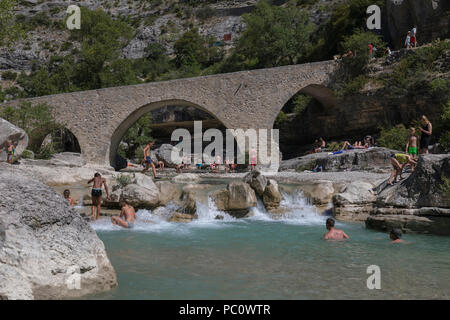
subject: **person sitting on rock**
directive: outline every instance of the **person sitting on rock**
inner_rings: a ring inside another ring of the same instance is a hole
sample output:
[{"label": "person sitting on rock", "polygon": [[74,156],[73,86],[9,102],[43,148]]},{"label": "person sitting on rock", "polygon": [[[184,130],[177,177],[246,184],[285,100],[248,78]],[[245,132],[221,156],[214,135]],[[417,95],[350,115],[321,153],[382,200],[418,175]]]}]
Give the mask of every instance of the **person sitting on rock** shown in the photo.
[{"label": "person sitting on rock", "polygon": [[349,239],[349,236],[342,230],[335,228],[335,220],[331,218],[326,219],[326,227],[329,231],[323,236],[323,239],[328,240],[338,240]]},{"label": "person sitting on rock", "polygon": [[389,179],[388,180],[387,185],[391,186],[395,183],[397,183],[397,178],[398,176],[401,181],[402,177],[403,168],[407,165],[415,166],[417,164],[409,155],[398,153],[396,153],[391,155],[391,163],[393,167],[393,170]]},{"label": "person sitting on rock", "polygon": [[150,165],[152,167],[152,171],[155,179],[156,177],[156,169],[154,164],[151,158],[150,150],[154,143],[153,141],[149,141],[149,142],[145,147],[143,150],[144,158],[144,159],[146,165],[142,173],[144,173],[148,171]]},{"label": "person sitting on rock", "polygon": [[70,195],[70,191],[69,189],[65,189],[63,193],[64,197],[68,202],[71,206],[74,206],[74,201],[72,197]]},{"label": "person sitting on rock", "polygon": [[402,235],[402,234],[401,230],[397,228],[393,228],[390,232],[390,239],[391,239],[393,243],[404,243],[404,240],[401,239]]},{"label": "person sitting on rock", "polygon": [[[89,184],[93,182],[93,187],[91,193],[92,200],[91,213],[91,220],[96,220],[99,218],[101,210],[102,198],[102,188],[104,185],[107,196],[107,200],[110,200],[110,198],[107,184],[105,179],[101,177],[100,173],[96,172],[98,173],[95,173],[94,178],[88,181],[88,185]],[[96,215],[95,212],[95,208],[96,210]]]},{"label": "person sitting on rock", "polygon": [[182,173],[182,169],[186,168],[185,167],[185,164],[183,160],[180,165],[179,163],[176,168],[176,172],[178,173]]},{"label": "person sitting on rock", "polygon": [[316,139],[315,149],[314,147],[313,153],[316,153],[321,151],[326,148],[326,144],[325,140],[321,137],[317,140]]},{"label": "person sitting on rock", "polygon": [[129,204],[127,200],[123,199],[120,202],[121,207],[121,211],[120,216],[112,216],[111,219],[112,224],[120,226],[124,228],[128,228],[130,229],[134,227],[134,223],[136,218],[136,215],[134,207]]}]

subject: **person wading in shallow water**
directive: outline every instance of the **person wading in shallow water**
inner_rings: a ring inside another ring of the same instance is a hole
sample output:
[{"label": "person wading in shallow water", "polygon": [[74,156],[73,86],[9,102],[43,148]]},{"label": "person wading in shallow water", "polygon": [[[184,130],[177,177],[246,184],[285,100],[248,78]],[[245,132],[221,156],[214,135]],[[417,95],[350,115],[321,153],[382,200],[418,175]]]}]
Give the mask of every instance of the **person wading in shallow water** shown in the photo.
[{"label": "person wading in shallow water", "polygon": [[[100,173],[95,173],[94,178],[88,181],[88,185],[89,184],[93,182],[93,187],[91,193],[92,198],[91,215],[91,220],[96,220],[99,218],[101,209],[102,199],[102,188],[104,185],[107,196],[107,200],[111,200],[110,199],[108,188],[105,179],[101,177]],[[95,207],[96,209],[96,215],[95,212]]]},{"label": "person wading in shallow water", "polygon": [[143,173],[147,172],[150,166],[152,167],[152,171],[155,179],[156,177],[156,169],[154,164],[151,158],[150,150],[154,143],[153,141],[149,141],[149,142],[145,147],[143,150],[145,166],[144,170],[141,172]]},{"label": "person wading in shallow water", "polygon": [[122,226],[120,227],[133,229],[136,216],[134,207],[129,204],[126,200],[121,200],[121,208],[122,206],[121,212],[119,217],[115,216],[111,217],[111,222],[115,225]]},{"label": "person wading in shallow water", "polygon": [[335,223],[335,222],[332,218],[328,218],[326,221],[326,227],[329,231],[323,236],[323,239],[328,240],[338,240],[349,239],[349,236],[342,230],[338,229],[334,227]]}]

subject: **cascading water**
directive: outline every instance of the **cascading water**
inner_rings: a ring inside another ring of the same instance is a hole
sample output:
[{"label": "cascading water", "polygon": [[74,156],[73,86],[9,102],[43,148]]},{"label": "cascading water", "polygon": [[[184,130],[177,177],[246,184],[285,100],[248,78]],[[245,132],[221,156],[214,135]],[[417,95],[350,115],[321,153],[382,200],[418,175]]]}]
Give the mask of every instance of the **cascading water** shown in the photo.
[{"label": "cascading water", "polygon": [[[225,212],[218,210],[210,196],[206,203],[197,200],[197,212],[198,218],[189,223],[177,223],[167,222],[167,218],[180,207],[172,203],[154,210],[141,209],[136,212],[137,218],[133,230],[155,232],[166,230],[172,230],[185,231],[191,227],[221,227],[232,226],[233,222],[244,221],[259,221],[285,223],[302,225],[323,224],[325,217],[319,215],[316,209],[304,195],[300,190],[295,190],[290,193],[282,191],[283,199],[279,206],[285,212],[281,215],[273,215],[266,210],[261,199],[258,198],[257,206],[250,209],[252,213],[250,217],[243,219],[237,219]],[[93,229],[105,231],[123,230],[122,228],[112,225],[109,219],[104,218],[92,223]]]}]

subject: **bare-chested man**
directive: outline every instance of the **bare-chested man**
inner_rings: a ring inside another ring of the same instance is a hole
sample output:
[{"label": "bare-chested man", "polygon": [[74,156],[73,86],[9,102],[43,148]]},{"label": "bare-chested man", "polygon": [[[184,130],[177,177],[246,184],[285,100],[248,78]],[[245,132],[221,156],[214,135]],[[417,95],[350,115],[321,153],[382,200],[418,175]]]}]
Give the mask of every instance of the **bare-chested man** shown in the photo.
[{"label": "bare-chested man", "polygon": [[154,164],[151,158],[150,150],[154,143],[153,141],[150,141],[145,147],[143,150],[144,156],[144,161],[146,165],[142,173],[144,173],[148,171],[150,165],[152,168],[153,174],[156,179],[156,169]]},{"label": "bare-chested man", "polygon": [[416,131],[414,127],[411,127],[410,129],[410,133],[411,133],[407,140],[406,149],[405,153],[410,155],[413,159],[414,160],[416,160],[418,155],[418,145],[417,143],[418,139],[416,135],[415,136]]},{"label": "bare-chested man", "polygon": [[[93,182],[93,185],[91,193],[92,198],[91,215],[91,220],[96,220],[99,218],[101,209],[102,199],[102,188],[104,185],[107,196],[108,201],[110,198],[108,188],[105,179],[101,177],[100,173],[95,173],[94,178],[88,181],[88,185],[89,184]],[[95,212],[95,207],[96,209],[96,215]]]},{"label": "bare-chested man", "polygon": [[343,231],[334,227],[335,223],[335,222],[332,218],[328,218],[326,221],[326,227],[329,231],[324,235],[323,239],[328,240],[338,240],[349,239],[349,236]]},{"label": "bare-chested man", "polygon": [[117,216],[112,216],[111,218],[111,222],[115,225],[122,226],[120,227],[127,228],[133,228],[136,217],[135,210],[126,200],[121,200],[121,208],[122,206],[121,212],[119,217]]}]

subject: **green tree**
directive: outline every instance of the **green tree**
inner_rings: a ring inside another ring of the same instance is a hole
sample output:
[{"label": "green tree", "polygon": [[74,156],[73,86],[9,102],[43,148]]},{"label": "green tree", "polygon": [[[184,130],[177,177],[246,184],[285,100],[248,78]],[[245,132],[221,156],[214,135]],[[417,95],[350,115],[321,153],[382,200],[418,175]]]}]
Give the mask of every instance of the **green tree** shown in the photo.
[{"label": "green tree", "polygon": [[143,116],[130,127],[122,138],[121,143],[119,147],[118,154],[126,158],[131,159],[142,158],[143,156],[142,150],[147,143],[152,140],[150,127],[151,121],[151,114],[149,113]]},{"label": "green tree", "polygon": [[15,41],[24,36],[22,25],[16,21],[14,10],[18,3],[18,0],[0,0],[0,46],[11,45]]},{"label": "green tree", "polygon": [[307,13],[290,4],[286,7],[270,5],[265,1],[261,1],[257,5],[255,10],[251,13],[243,15],[243,19],[247,26],[242,35],[238,40],[236,46],[236,50],[231,58],[238,66],[240,61],[251,68],[258,68],[271,67],[288,64],[293,64],[297,63],[305,57],[310,49],[311,43],[310,39],[316,27],[309,20]]}]

